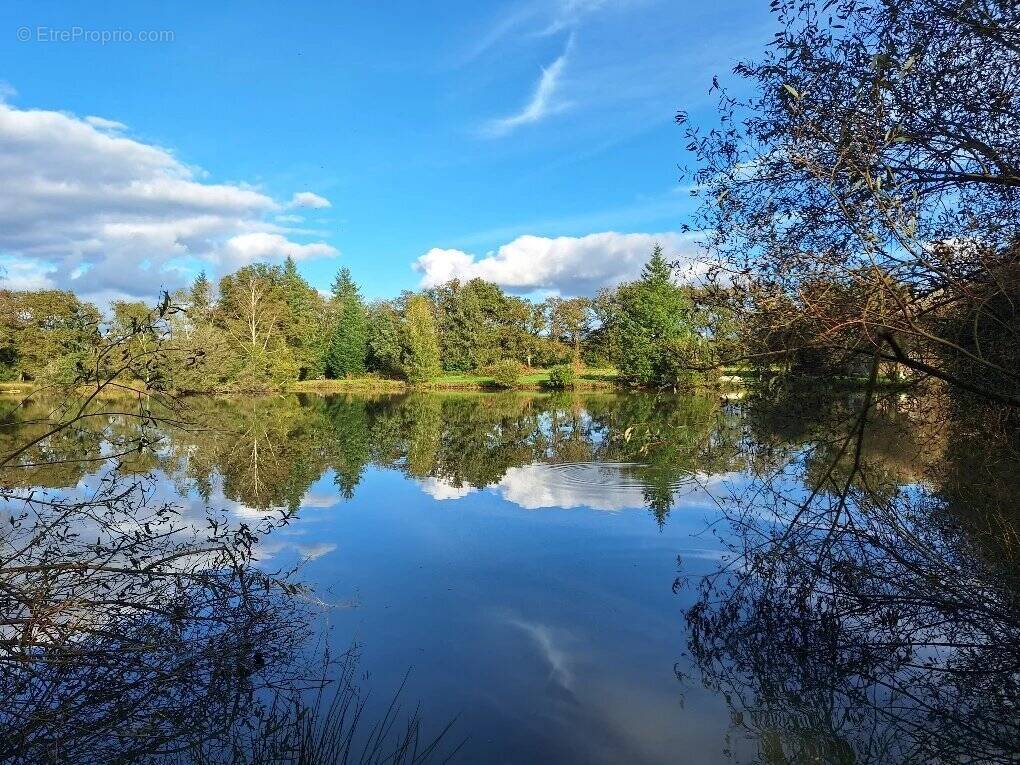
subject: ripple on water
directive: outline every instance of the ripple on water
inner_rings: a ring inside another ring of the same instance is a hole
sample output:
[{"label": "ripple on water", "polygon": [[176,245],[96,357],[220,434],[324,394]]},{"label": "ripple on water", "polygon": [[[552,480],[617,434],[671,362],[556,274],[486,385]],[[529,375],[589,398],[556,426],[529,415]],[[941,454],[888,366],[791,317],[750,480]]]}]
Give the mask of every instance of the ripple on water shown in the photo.
[{"label": "ripple on water", "polygon": [[[546,466],[551,484],[568,489],[585,489],[623,495],[629,495],[648,487],[651,479],[659,473],[658,469],[639,463],[617,462],[574,462],[570,463],[551,463]],[[655,481],[655,486],[660,489],[669,488],[676,492],[690,485],[694,476],[686,477],[672,477],[666,482]]]}]

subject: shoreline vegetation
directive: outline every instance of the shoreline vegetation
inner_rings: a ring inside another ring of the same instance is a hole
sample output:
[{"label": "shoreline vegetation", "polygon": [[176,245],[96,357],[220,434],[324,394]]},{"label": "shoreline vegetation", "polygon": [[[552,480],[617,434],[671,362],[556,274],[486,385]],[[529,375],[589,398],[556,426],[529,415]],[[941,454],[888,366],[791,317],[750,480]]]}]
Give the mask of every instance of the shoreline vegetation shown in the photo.
[{"label": "shoreline vegetation", "polygon": [[[801,376],[794,378],[783,378],[780,370],[765,371],[750,369],[728,370],[710,383],[673,390],[657,388],[627,386],[613,367],[583,370],[571,386],[559,389],[550,384],[551,369],[534,369],[526,371],[518,383],[509,387],[499,384],[491,375],[458,373],[443,375],[427,384],[414,385],[403,379],[368,375],[335,379],[324,378],[298,381],[277,387],[175,391],[174,395],[180,397],[206,397],[266,396],[292,394],[405,394],[417,392],[499,394],[503,393],[574,394],[616,394],[639,393],[666,395],[713,394],[726,401],[738,400],[757,386],[765,386],[775,379],[795,379],[800,386],[811,384],[833,389],[862,389],[869,384],[868,378],[856,376]],[[0,397],[22,396],[28,398],[46,398],[59,390],[66,393],[66,388],[32,381],[16,382],[0,382]],[[148,390],[140,382],[131,383],[104,387],[97,397],[102,399],[135,398],[140,394],[164,395],[166,390]],[[889,389],[907,385],[903,380],[893,377],[882,377],[875,381],[876,388]],[[93,388],[83,385],[78,392],[88,394]]]},{"label": "shoreline vegetation", "polygon": [[[785,762],[1018,762],[1020,731],[1020,10],[1015,0],[947,3],[942,0],[773,0],[778,31],[758,59],[734,64],[735,86],[713,79],[718,119],[676,112],[692,166],[679,168],[695,210],[682,220],[682,251],[654,250],[640,275],[587,296],[548,294],[549,283],[510,282],[534,300],[480,278],[433,284],[370,300],[344,267],[327,293],[306,282],[294,263],[251,262],[147,302],[123,299],[101,307],[66,289],[0,289],[0,409],[9,451],[0,461],[0,612],[3,623],[0,761],[123,762],[191,762],[332,761],[350,725],[367,718],[341,684],[340,716],[319,722],[304,703],[324,672],[302,668],[321,602],[300,566],[264,565],[258,542],[316,538],[323,526],[293,528],[313,484],[330,471],[337,496],[351,500],[367,465],[395,466],[420,484],[494,489],[479,507],[498,534],[509,528],[494,493],[510,469],[554,456],[557,467],[623,465],[646,477],[641,496],[660,524],[676,506],[713,541],[708,556],[681,542],[668,614],[678,642],[672,665],[680,698],[699,685],[717,697],[727,760],[743,755]],[[375,557],[373,587],[406,586],[423,549],[386,536],[405,519],[416,539],[453,546],[478,533],[480,569],[465,545],[441,579],[466,574],[481,598],[498,605],[507,570],[526,573],[526,597],[542,597],[546,547],[520,535],[534,565],[506,565],[473,521],[445,537],[390,509],[406,496],[378,483],[365,501],[384,510],[343,542],[332,576]],[[654,714],[612,716],[614,683],[594,684],[595,705],[562,681],[548,694],[554,715],[484,717],[478,739],[502,721],[526,721],[513,735],[551,741],[543,722],[562,718],[569,741],[592,745],[644,739],[668,714],[641,671],[623,688]],[[593,603],[578,634],[621,615],[593,570],[610,557],[626,567],[637,539],[622,525],[603,526],[629,546],[618,548],[558,517],[552,525]],[[100,295],[115,295],[127,276],[111,280],[92,244],[61,262],[59,237],[48,238],[6,285],[88,284]],[[419,742],[416,711],[403,729],[392,707],[370,730],[364,762],[424,762],[433,751]],[[472,689],[485,699],[530,698],[519,682],[508,696],[487,677],[514,673],[517,654],[496,654]],[[36,183],[9,218],[15,243],[50,210],[33,204]],[[61,189],[73,212],[83,190],[37,171],[32,178]],[[163,491],[166,465],[193,479],[182,493]],[[544,488],[525,470],[517,480],[554,493],[571,488],[566,471]],[[578,676],[614,677],[595,661],[578,663]],[[431,612],[439,599],[421,587],[407,594]],[[407,731],[385,758],[370,746]],[[124,229],[165,232],[145,215]],[[571,639],[573,626],[554,617],[548,628]],[[259,704],[272,689],[285,689],[279,707]],[[374,534],[387,559],[357,545]],[[577,717],[559,716],[563,700],[576,701]],[[50,277],[73,264],[75,281]],[[111,200],[120,187],[97,176]],[[670,591],[664,578],[649,611]],[[607,483],[578,482],[606,494]],[[707,732],[684,740],[701,747]]]},{"label": "shoreline vegetation", "polygon": [[[322,378],[297,381],[274,387],[260,387],[240,389],[217,389],[177,391],[177,395],[223,395],[291,393],[340,393],[344,392],[399,393],[421,390],[429,391],[501,392],[514,391],[537,392],[553,392],[560,390],[580,392],[607,392],[636,389],[624,387],[616,370],[611,367],[581,370],[572,384],[559,390],[550,384],[551,369],[536,369],[524,370],[519,381],[512,385],[501,384],[493,375],[484,373],[446,373],[427,383],[414,384],[405,379],[384,377],[372,374],[334,379]],[[44,394],[50,385],[33,381],[0,382],[0,395],[26,394],[31,395]],[[106,395],[134,395],[147,392],[145,386],[136,381],[132,384],[127,384],[105,390]],[[747,374],[736,372],[719,378],[718,384],[710,387],[743,386]]]},{"label": "shoreline vegetation", "polygon": [[[771,347],[777,331],[758,331],[763,311],[752,311],[749,318],[717,286],[684,284],[656,245],[638,280],[600,291],[595,297],[550,297],[538,303],[504,292],[498,285],[479,279],[457,281],[390,299],[366,303],[347,268],[340,269],[328,298],[314,289],[298,273],[293,259],[278,267],[259,263],[223,277],[216,286],[202,273],[188,289],[164,295],[155,308],[141,302],[114,301],[107,317],[94,305],[69,292],[0,290],[0,394],[47,395],[46,391],[77,389],[89,398],[165,394],[176,397],[187,395],[439,391],[589,391],[718,392],[722,399],[734,399],[733,391],[776,378],[803,378],[828,385],[858,385],[906,381],[898,359],[882,359],[870,375],[868,353],[821,348],[812,331],[790,331],[788,317],[781,322],[780,353]],[[760,353],[763,336],[769,349]],[[92,383],[105,380],[98,392]]]},{"label": "shoreline vegetation", "polygon": [[505,292],[498,285],[479,279],[451,282],[388,300],[365,301],[348,269],[341,268],[327,297],[302,279],[291,258],[282,267],[259,263],[222,277],[216,286],[202,273],[188,289],[164,294],[155,308],[143,302],[114,301],[105,317],[100,308],[69,292],[0,290],[0,380],[11,390],[66,386],[88,389],[91,380],[105,379],[128,394],[138,390],[173,394],[359,390],[603,390],[615,388],[679,391],[725,386],[728,371],[745,369],[722,364],[720,352],[738,344],[737,329],[727,311],[700,307],[701,287],[681,283],[657,245],[638,279],[590,297],[550,297],[537,302]]},{"label": "shoreline vegetation", "polygon": [[[524,369],[516,383],[512,385],[501,383],[494,375],[483,372],[471,373],[445,373],[424,385],[413,385],[406,380],[369,375],[334,379],[319,379],[298,381],[287,386],[286,390],[294,392],[319,392],[326,393],[363,390],[400,392],[417,389],[493,392],[504,390],[539,391],[552,390],[550,383],[551,369]],[[580,391],[596,391],[615,390],[619,384],[617,371],[611,367],[581,370],[571,388]]]}]

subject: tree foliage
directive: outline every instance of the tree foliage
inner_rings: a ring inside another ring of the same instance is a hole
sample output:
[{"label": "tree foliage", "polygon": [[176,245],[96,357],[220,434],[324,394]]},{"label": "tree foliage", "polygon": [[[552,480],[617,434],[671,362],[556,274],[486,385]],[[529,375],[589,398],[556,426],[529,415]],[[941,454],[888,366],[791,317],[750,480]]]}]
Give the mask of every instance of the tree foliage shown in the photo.
[{"label": "tree foliage", "polygon": [[672,270],[663,257],[662,249],[656,246],[638,281],[622,285],[617,292],[611,320],[616,337],[616,362],[621,376],[631,384],[657,387],[674,386],[689,383],[689,368],[695,364],[692,352],[698,341],[693,322],[693,304],[685,291],[673,282]]},{"label": "tree foliage", "polygon": [[[737,64],[736,71],[752,88],[748,99],[722,93],[720,126],[711,130],[688,127],[688,145],[699,160],[694,182],[705,203],[694,228],[707,233],[704,243],[732,284],[743,292],[734,302],[744,314],[754,313],[762,296],[771,304],[759,319],[771,325],[765,335],[777,338],[791,325],[800,327],[789,341],[839,361],[852,354],[899,365],[919,379],[938,378],[956,391],[1020,407],[1020,374],[1015,351],[1020,347],[1020,250],[1020,10],[1012,0],[946,3],[941,0],[836,1],[820,5],[783,0],[773,4],[780,30],[762,60]],[[751,353],[764,360],[788,350],[757,346]]]},{"label": "tree foliage", "polygon": [[217,324],[225,333],[234,353],[235,368],[232,373],[240,388],[260,387],[267,384],[277,384],[297,378],[297,367],[292,348],[288,343],[287,333],[290,315],[282,268],[255,263],[221,279],[219,309],[216,314]]},{"label": "tree foliage", "polygon": [[[141,382],[188,392],[275,389],[297,380],[354,377],[368,374],[428,381],[444,371],[483,374],[497,363],[522,369],[570,363],[578,370],[585,364],[606,365],[625,356],[624,362],[633,366],[628,378],[635,385],[676,385],[695,361],[667,324],[674,319],[693,322],[698,335],[714,340],[722,334],[711,326],[711,313],[693,317],[682,297],[691,288],[672,285],[669,266],[659,253],[640,283],[602,291],[596,298],[554,296],[538,303],[505,293],[499,286],[483,280],[454,281],[418,294],[405,292],[395,299],[366,303],[348,268],[339,270],[328,301],[302,277],[293,258],[287,258],[281,267],[256,262],[222,278],[216,289],[203,271],[172,299],[184,309],[167,320],[168,329],[181,354],[160,356],[123,372]],[[126,332],[151,309],[141,302],[114,303],[112,324],[101,321],[98,309],[64,292],[1,292],[0,297],[0,373],[8,379],[70,378],[88,346],[109,331]],[[132,333],[132,353],[141,352],[153,339]],[[421,343],[430,336],[438,345],[438,373],[432,349]],[[424,306],[432,317],[426,327]]]},{"label": "tree foliage", "polygon": [[80,300],[72,292],[51,290],[32,292],[18,292],[0,289],[0,376],[7,380],[34,380],[56,382],[66,382],[75,378],[80,368],[91,360],[93,349],[100,337],[100,315],[95,307]]},{"label": "tree foliage", "polygon": [[329,342],[326,350],[325,371],[327,377],[337,378],[364,374],[367,353],[368,331],[366,311],[358,288],[351,276],[350,270],[344,266],[334,279],[329,307],[331,325]]},{"label": "tree foliage", "polygon": [[288,309],[288,319],[286,323],[286,342],[298,369],[298,379],[311,379],[323,377],[326,364],[326,349],[327,337],[322,322],[322,299],[317,293],[298,272],[293,258],[289,257],[285,261],[282,279],[282,285]]},{"label": "tree foliage", "polygon": [[415,295],[408,300],[402,330],[403,342],[402,367],[408,381],[416,385],[423,385],[433,381],[442,372],[439,341],[431,302],[423,296]]}]

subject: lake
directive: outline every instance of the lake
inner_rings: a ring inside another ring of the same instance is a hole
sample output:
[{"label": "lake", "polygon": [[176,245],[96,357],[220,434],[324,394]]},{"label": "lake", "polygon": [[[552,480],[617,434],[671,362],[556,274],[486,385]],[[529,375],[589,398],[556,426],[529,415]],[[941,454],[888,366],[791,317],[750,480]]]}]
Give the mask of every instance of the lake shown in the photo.
[{"label": "lake", "polygon": [[[890,638],[918,627],[919,612],[889,615],[897,575],[921,599],[963,566],[974,573],[981,554],[959,545],[961,531],[916,514],[947,494],[930,479],[933,464],[944,466],[953,450],[910,418],[909,406],[892,404],[875,416],[873,437],[862,443],[860,475],[850,474],[823,426],[853,410],[854,393],[828,396],[824,403],[724,401],[715,396],[419,393],[387,396],[296,396],[190,399],[172,416],[153,420],[148,449],[131,450],[141,426],[131,418],[110,413],[43,442],[47,459],[31,458],[4,475],[9,515],[30,489],[65,499],[97,493],[115,460],[121,475],[143,480],[150,500],[172,505],[197,527],[206,507],[218,508],[233,525],[271,530],[252,544],[259,570],[293,570],[311,626],[296,653],[357,648],[358,684],[371,691],[365,717],[381,716],[403,681],[402,706],[420,705],[427,734],[456,719],[446,741],[463,742],[457,762],[711,763],[793,760],[924,761],[927,715],[945,727],[945,704],[957,711],[976,751],[1009,752],[1016,698],[979,698],[988,678],[970,688],[962,673],[1015,637],[1015,592],[985,593],[982,624],[951,624],[960,606],[924,623],[923,648],[898,659]],[[814,522],[792,552],[790,511],[808,498],[864,520],[895,508],[904,538],[925,537],[917,555],[939,556],[923,592],[909,582],[919,563],[894,540],[861,534],[833,543]],[[825,552],[843,565],[833,579],[812,578],[812,597],[803,593],[803,550],[824,537]],[[4,452],[35,432],[31,407],[9,414]],[[764,578],[743,578],[777,529],[784,535]],[[996,677],[1004,693],[1016,685],[1018,669],[1006,661]],[[875,633],[890,630],[864,655],[848,637]],[[870,605],[833,617],[835,606],[855,597]],[[871,575],[881,569],[886,602],[877,604]],[[915,692],[904,708],[902,688]]]}]

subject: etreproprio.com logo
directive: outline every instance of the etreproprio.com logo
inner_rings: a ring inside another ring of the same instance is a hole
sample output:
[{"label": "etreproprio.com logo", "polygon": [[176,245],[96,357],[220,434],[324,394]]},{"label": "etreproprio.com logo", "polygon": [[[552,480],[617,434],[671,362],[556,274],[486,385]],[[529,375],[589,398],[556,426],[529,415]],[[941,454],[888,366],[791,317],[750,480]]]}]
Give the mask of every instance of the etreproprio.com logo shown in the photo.
[{"label": "etreproprio.com logo", "polygon": [[20,26],[16,32],[16,37],[19,42],[58,43],[84,43],[101,45],[127,43],[159,43],[174,42],[176,33],[172,30],[93,29],[80,26],[59,27],[41,26]]}]

